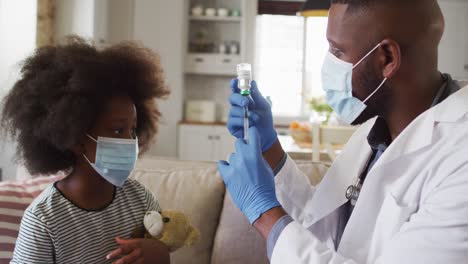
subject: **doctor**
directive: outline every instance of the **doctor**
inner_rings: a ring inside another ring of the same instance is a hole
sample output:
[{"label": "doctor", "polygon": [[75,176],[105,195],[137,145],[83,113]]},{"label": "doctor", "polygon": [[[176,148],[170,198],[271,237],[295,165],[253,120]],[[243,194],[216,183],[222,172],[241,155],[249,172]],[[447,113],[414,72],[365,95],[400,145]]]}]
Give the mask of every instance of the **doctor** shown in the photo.
[{"label": "doctor", "polygon": [[468,87],[464,88],[468,83],[457,82],[447,74],[441,74],[437,68],[437,51],[444,29],[444,20],[436,0],[332,0],[327,35],[330,44],[329,53],[323,65],[323,84],[328,102],[344,121],[353,124],[362,124],[328,171],[319,186],[313,187],[282,149],[273,126],[271,109],[254,82],[252,90],[253,103],[238,94],[235,81],[231,84],[233,91],[230,101],[232,107],[228,123],[229,131],[238,138],[243,138],[242,108],[249,103],[251,123],[249,143],[237,139],[235,154],[231,155],[229,162],[221,160],[218,166],[227,187],[234,201],[267,242],[267,251],[272,263],[458,263],[468,263]]}]

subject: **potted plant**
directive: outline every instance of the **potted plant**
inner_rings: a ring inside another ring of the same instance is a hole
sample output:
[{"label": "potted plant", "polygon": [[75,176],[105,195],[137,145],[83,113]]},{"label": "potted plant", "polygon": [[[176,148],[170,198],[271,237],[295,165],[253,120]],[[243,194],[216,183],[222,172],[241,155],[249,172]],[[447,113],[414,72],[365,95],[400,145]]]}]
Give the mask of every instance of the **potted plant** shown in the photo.
[{"label": "potted plant", "polygon": [[311,122],[315,123],[328,124],[328,123],[333,112],[333,110],[327,103],[325,98],[323,97],[313,97],[308,100],[308,101],[311,112],[312,110]]}]

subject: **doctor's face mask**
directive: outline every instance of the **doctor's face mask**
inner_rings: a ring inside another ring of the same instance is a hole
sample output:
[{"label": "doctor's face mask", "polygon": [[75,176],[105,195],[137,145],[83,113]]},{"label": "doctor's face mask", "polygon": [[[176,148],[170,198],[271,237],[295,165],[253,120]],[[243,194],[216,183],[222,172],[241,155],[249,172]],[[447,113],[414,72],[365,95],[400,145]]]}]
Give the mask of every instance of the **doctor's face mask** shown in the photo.
[{"label": "doctor's face mask", "polygon": [[[349,124],[354,124],[358,118],[364,111],[367,107],[366,103],[382,88],[387,80],[387,78],[384,78],[372,93],[371,93],[362,101],[353,96],[353,70],[360,65],[374,52],[382,45],[379,43],[354,65],[338,58],[330,52],[326,55],[322,69],[322,85],[326,95],[327,102],[343,121]],[[365,81],[363,82],[373,83],[373,81]]]}]

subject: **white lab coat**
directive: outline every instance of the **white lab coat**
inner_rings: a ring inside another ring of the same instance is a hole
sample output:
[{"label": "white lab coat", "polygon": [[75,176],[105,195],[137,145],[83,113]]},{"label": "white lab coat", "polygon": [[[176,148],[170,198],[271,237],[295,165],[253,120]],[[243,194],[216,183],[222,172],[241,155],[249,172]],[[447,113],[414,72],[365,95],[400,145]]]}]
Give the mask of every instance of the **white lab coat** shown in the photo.
[{"label": "white lab coat", "polygon": [[335,250],[335,239],[339,212],[338,208],[346,202],[345,193],[347,187],[355,182],[358,176],[367,164],[371,154],[366,138],[375,121],[371,120],[359,128],[329,170],[320,184],[315,189],[297,168],[292,160],[288,159],[284,167],[275,178],[278,198],[285,209],[295,221],[288,225],[280,235],[273,250],[271,263],[312,263],[316,264],[329,263],[422,263],[426,264],[453,263],[468,263],[468,85],[418,117],[399,135],[380,158],[368,174],[353,213],[347,225],[337,250]]}]

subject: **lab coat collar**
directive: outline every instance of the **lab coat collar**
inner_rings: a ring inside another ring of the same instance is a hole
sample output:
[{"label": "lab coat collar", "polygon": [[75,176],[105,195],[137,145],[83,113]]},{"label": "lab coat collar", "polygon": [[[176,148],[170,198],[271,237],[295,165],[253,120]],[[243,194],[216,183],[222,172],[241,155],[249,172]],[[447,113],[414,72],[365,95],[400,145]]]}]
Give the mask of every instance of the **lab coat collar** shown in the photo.
[{"label": "lab coat collar", "polygon": [[463,88],[462,88],[457,92],[450,96],[445,100],[441,103],[433,108],[434,114],[434,122],[456,122],[465,115],[468,111],[468,83],[460,83],[459,82],[460,86],[467,85]]},{"label": "lab coat collar", "polygon": [[305,211],[308,215],[305,219],[304,224],[307,228],[323,218],[348,201],[345,195],[345,191],[350,185],[355,183],[358,177],[368,162],[372,152],[370,146],[360,139],[365,139],[370,130],[375,122],[375,118],[364,124],[360,129],[358,129],[348,143],[346,147],[338,157],[329,169],[317,189],[311,201],[307,206]]},{"label": "lab coat collar", "polygon": [[[348,201],[345,196],[345,191],[350,185],[355,183],[357,179],[365,168],[371,156],[372,151],[369,145],[361,139],[366,139],[369,132],[375,123],[376,118],[365,123],[352,137],[343,151],[337,158],[318,187],[311,201],[308,205],[305,211],[308,215],[305,219],[304,226],[310,226],[322,219]],[[437,122],[455,122],[468,113],[468,86],[458,91],[436,106],[423,113],[415,120],[400,134],[368,173],[368,177],[376,170],[381,169],[386,165],[397,159],[404,159],[407,155],[432,144],[434,128]]]},{"label": "lab coat collar", "polygon": [[387,149],[371,170],[395,160],[399,158],[403,158],[407,155],[425,147],[430,145],[433,141],[433,136],[434,128],[437,122],[456,122],[468,112],[468,104],[465,103],[468,101],[468,89],[461,88],[463,83],[453,81],[449,75],[447,75],[447,84],[449,89],[455,89],[451,86],[457,86],[458,91],[454,93],[438,104],[432,107],[420,115],[407,126]]},{"label": "lab coat collar", "polygon": [[[468,114],[468,86],[450,96],[445,100],[424,113],[411,123],[395,140],[368,173],[355,208],[354,213],[349,220],[340,242],[339,252],[344,255],[354,254],[362,258],[360,261],[365,261],[369,250],[368,247],[372,238],[375,225],[375,221],[384,200],[389,198],[396,199],[395,193],[399,193],[391,186],[400,176],[404,174],[412,155],[418,155],[417,151],[432,144],[434,132],[438,122],[457,122],[462,118]],[[417,208],[416,204],[405,204],[403,201],[402,208]],[[357,250],[356,245],[360,245]]]},{"label": "lab coat collar", "polygon": [[374,169],[400,158],[403,158],[407,155],[428,146],[432,144],[433,140],[433,134],[436,124],[440,122],[456,122],[468,113],[468,85],[466,88],[462,88],[457,92],[456,92],[439,104],[428,110],[419,116],[396,138],[370,171],[370,174]]},{"label": "lab coat collar", "polygon": [[[372,153],[372,149],[365,140],[375,123],[377,119],[373,119],[364,124],[352,137],[341,154],[337,158],[327,173],[318,187],[306,212],[310,212],[310,216],[305,218],[304,224],[307,226],[314,224],[334,211],[348,201],[345,195],[346,190],[350,185],[354,185],[368,163]],[[430,110],[424,113],[414,120],[395,140],[388,148],[367,174],[367,182],[373,171],[380,169],[395,160],[403,158],[407,155],[431,144],[433,135],[434,121],[434,116]],[[424,136],[411,136],[413,135],[426,135]]]}]

